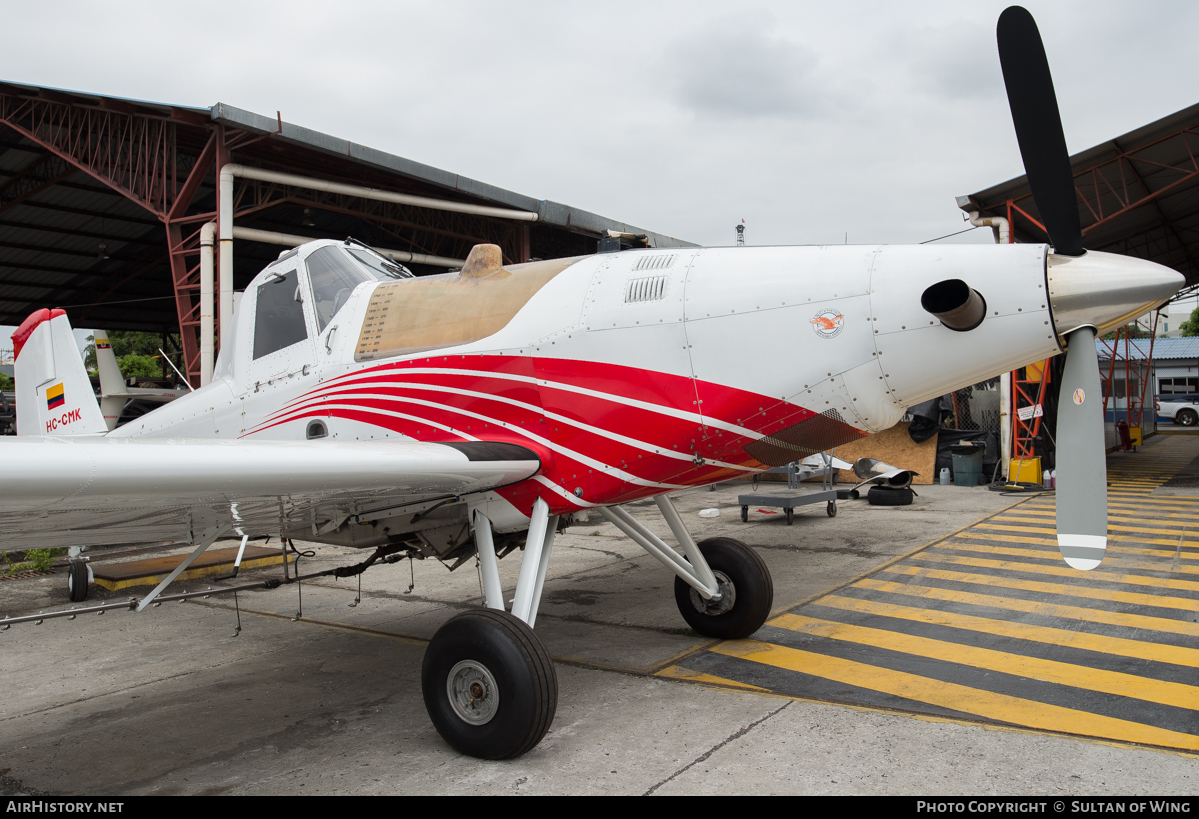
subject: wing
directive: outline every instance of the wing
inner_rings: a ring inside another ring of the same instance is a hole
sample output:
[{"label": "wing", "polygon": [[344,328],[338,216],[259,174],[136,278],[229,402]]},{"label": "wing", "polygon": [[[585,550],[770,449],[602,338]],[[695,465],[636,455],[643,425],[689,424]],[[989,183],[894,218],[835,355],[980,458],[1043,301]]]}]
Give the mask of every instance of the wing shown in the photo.
[{"label": "wing", "polygon": [[170,439],[7,437],[0,440],[0,551],[80,545],[105,545],[163,540],[186,540],[216,526],[253,537],[339,523],[354,515],[454,498],[519,482],[537,473],[542,465],[536,453],[514,444],[479,442],[428,443],[405,441],[273,441]]}]

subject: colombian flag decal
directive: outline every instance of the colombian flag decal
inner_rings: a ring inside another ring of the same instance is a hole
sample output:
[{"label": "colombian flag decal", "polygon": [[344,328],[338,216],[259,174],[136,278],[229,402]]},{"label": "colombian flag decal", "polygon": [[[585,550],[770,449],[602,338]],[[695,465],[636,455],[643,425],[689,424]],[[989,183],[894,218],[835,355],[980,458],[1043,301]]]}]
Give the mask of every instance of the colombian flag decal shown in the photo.
[{"label": "colombian flag decal", "polygon": [[110,345],[109,341],[105,338],[95,338],[95,345],[97,349],[110,349]]},{"label": "colombian flag decal", "polygon": [[49,388],[46,392],[47,406],[49,410],[53,410],[63,405],[65,401],[63,384],[61,382]]}]

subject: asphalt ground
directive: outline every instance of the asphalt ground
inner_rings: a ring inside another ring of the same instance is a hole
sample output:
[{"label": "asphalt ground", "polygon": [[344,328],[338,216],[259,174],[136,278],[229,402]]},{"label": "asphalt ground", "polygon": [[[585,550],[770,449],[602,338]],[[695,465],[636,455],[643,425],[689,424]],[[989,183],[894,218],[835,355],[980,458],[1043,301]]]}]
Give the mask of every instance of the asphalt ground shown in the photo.
[{"label": "asphalt ground", "polygon": [[[1061,673],[1139,674],[1136,667],[1098,668],[1092,648],[1038,642],[1029,628],[1094,632],[1089,619],[1026,622],[1011,614],[1015,605],[1064,606],[1062,599],[1043,588],[1018,593],[992,579],[987,590],[932,578],[932,572],[965,570],[948,557],[1054,567],[1050,558],[985,555],[961,545],[1008,549],[1018,542],[972,539],[979,532],[1026,536],[986,526],[1032,526],[1044,541],[1043,520],[998,522],[1002,516],[1052,511],[1051,497],[1006,496],[983,488],[924,487],[911,507],[875,507],[843,500],[834,519],[820,506],[802,507],[793,524],[754,509],[742,524],[736,499],[744,484],[684,493],[675,500],[697,539],[723,534],[754,546],[773,571],[776,593],[773,620],[751,641],[719,644],[690,633],[674,606],[671,574],[599,518],[567,530],[555,545],[536,628],[558,662],[560,697],[555,724],[537,749],[514,761],[484,762],[461,756],[442,743],[425,714],[418,681],[424,645],[443,621],[480,601],[479,577],[470,563],[453,573],[430,561],[371,568],[357,583],[325,579],[302,585],[302,606],[295,586],[237,595],[243,629],[236,637],[234,601],[222,598],[27,625],[0,632],[0,761],[5,789],[67,794],[747,793],[976,794],[1193,794],[1197,780],[1194,755],[1174,744],[1045,721],[974,706],[969,697],[1015,699],[1193,736],[1198,702],[1172,699],[1193,683],[1193,667],[1161,653],[1195,646],[1153,631],[1121,631],[1121,647],[1160,654],[1131,660],[1164,697],[1096,691],[1089,679],[1050,681],[1065,698],[1026,693],[1015,681],[1039,676],[1044,668],[993,668],[991,652],[1006,652],[1007,662],[1061,661]],[[1170,505],[1199,504],[1199,489],[1164,485],[1194,460],[1187,436],[1159,436],[1135,454],[1112,457],[1113,478],[1125,462],[1133,498],[1168,498]],[[67,607],[62,574],[0,583],[0,612],[15,615]],[[359,561],[362,553],[321,547],[302,572]],[[1070,600],[1075,607],[1134,615],[1137,609],[1091,597]],[[1177,597],[1180,589],[1121,583],[1100,590]],[[628,510],[664,537],[668,531],[651,503]],[[1005,607],[937,595],[967,591],[1017,601]],[[506,592],[515,587],[519,552],[500,562]],[[1155,564],[1143,576],[1180,582],[1187,576]],[[128,596],[93,588],[89,604]],[[1151,615],[1185,624],[1186,608],[1169,615],[1158,607]],[[1003,577],[1007,569],[970,565],[969,572]],[[717,664],[732,661],[757,670],[747,676]],[[1126,709],[1112,716],[1095,704],[1098,698]],[[789,656],[787,663],[762,662],[762,651]],[[1114,549],[1101,570],[1128,557]],[[698,510],[715,507],[720,518],[699,518]],[[215,585],[201,580],[183,584],[188,591]],[[1023,632],[995,636],[996,623]],[[1113,487],[1113,533],[1118,499],[1123,487]],[[1156,541],[1175,536],[1127,532]],[[1173,709],[1170,725],[1154,709]]]}]

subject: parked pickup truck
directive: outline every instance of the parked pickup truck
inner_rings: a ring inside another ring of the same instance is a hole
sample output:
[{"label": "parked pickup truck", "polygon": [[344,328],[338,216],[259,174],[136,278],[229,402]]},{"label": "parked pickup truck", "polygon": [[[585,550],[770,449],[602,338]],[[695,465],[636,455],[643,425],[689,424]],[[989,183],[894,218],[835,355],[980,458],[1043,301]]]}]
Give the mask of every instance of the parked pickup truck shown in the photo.
[{"label": "parked pickup truck", "polygon": [[1199,395],[1189,394],[1185,395],[1160,395],[1155,398],[1155,408],[1158,420],[1170,421],[1183,426],[1195,426],[1199,421]]}]

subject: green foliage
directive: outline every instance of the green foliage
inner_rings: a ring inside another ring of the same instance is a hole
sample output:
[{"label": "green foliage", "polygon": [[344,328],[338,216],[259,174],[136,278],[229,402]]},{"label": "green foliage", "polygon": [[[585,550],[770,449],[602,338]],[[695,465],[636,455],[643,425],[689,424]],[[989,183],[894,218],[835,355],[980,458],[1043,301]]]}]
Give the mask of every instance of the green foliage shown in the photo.
[{"label": "green foliage", "polygon": [[157,333],[134,331],[112,331],[107,334],[114,353],[119,359],[127,355],[158,356],[160,346],[168,355],[172,355],[181,349],[180,342],[178,334],[167,334],[165,346],[162,337]]},{"label": "green foliage", "polygon": [[1196,307],[1188,319],[1183,322],[1179,326],[1180,335],[1184,337],[1192,337],[1199,336],[1199,307]]},{"label": "green foliage", "polygon": [[157,355],[153,356],[133,353],[118,357],[118,364],[123,377],[128,378],[155,378],[161,376],[161,367]]},{"label": "green foliage", "polygon": [[0,391],[9,392],[15,391],[15,383],[13,378],[4,373],[0,373]]},{"label": "green foliage", "polygon": [[28,549],[21,555],[21,559],[15,563],[10,562],[8,553],[0,555],[5,566],[5,574],[10,576],[21,571],[48,571],[52,566],[57,558],[67,553],[67,548],[55,548],[53,549]]}]

